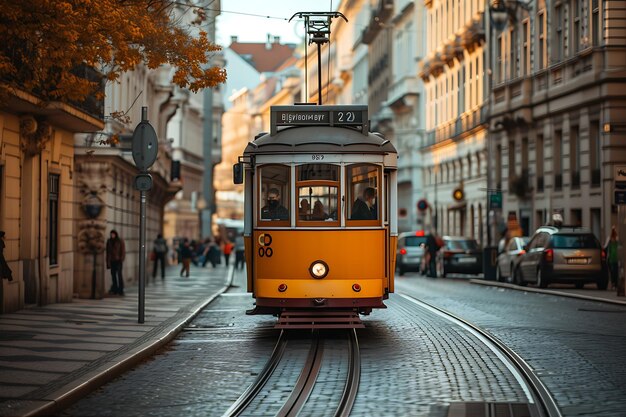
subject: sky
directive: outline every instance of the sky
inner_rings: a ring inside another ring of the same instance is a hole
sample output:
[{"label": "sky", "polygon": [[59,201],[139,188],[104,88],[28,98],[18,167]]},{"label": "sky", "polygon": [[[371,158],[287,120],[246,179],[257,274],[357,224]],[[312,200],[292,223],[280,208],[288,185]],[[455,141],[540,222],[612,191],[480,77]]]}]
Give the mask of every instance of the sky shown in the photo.
[{"label": "sky", "polygon": [[307,12],[330,11],[332,7],[335,11],[341,0],[221,0],[221,13],[217,19],[217,44],[227,47],[231,42],[231,36],[237,36],[239,42],[266,42],[268,32],[272,37],[279,36],[281,43],[299,43],[304,34],[302,22],[294,23],[299,19],[295,18],[288,24],[289,18],[296,12]]}]

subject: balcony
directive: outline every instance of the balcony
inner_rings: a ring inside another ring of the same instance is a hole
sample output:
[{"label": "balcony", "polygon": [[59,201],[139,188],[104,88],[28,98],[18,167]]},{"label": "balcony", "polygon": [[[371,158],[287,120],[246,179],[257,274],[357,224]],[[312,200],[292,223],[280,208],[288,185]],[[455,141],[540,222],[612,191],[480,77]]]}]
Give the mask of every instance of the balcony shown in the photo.
[{"label": "balcony", "polygon": [[406,106],[412,106],[410,98],[418,95],[419,89],[417,79],[412,76],[404,76],[396,81],[391,87],[388,93],[387,103],[393,108],[402,108]]}]

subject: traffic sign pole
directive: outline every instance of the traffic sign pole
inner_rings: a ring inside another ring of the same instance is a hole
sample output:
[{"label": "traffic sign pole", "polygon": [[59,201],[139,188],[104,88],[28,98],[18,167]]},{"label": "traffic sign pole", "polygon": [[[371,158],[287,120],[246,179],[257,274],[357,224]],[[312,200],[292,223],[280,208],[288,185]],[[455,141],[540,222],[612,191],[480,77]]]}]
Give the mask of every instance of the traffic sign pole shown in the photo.
[{"label": "traffic sign pole", "polygon": [[150,190],[152,186],[152,177],[147,173],[147,169],[152,166],[156,159],[158,150],[158,139],[155,130],[150,124],[147,117],[147,107],[142,107],[142,119],[133,132],[132,145],[132,153],[133,159],[137,167],[141,172],[135,179],[135,188],[140,191],[139,257],[139,282],[138,317],[138,323],[144,323],[145,317],[145,292],[146,270],[146,192]]}]

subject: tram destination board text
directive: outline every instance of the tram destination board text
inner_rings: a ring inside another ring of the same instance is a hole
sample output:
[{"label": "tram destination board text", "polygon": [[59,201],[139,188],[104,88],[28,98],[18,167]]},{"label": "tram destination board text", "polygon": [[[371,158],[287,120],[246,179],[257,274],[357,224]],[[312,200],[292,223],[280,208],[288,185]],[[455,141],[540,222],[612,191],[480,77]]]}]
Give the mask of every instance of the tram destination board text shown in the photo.
[{"label": "tram destination board text", "polygon": [[345,125],[362,125],[363,121],[362,112],[358,111],[332,110],[328,111],[280,111],[276,112],[276,117],[275,122],[277,126],[310,125],[326,125],[330,126]]}]

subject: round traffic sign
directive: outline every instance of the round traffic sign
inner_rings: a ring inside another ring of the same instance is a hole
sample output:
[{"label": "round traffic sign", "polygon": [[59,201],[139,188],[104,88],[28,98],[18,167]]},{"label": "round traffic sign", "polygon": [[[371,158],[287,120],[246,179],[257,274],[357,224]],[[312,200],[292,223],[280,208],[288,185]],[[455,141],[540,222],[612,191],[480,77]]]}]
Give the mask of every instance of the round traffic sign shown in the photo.
[{"label": "round traffic sign", "polygon": [[420,211],[424,211],[428,208],[428,204],[427,200],[423,199],[420,199],[417,203],[417,209]]},{"label": "round traffic sign", "polygon": [[136,166],[142,171],[146,171],[155,162],[158,151],[158,139],[155,130],[148,121],[143,121],[138,124],[133,133],[132,142],[132,156]]},{"label": "round traffic sign", "polygon": [[453,199],[456,201],[460,201],[464,199],[464,192],[462,188],[456,188],[453,192]]}]

